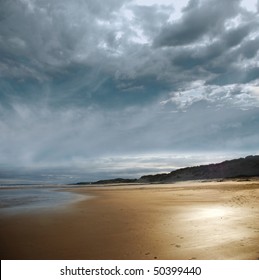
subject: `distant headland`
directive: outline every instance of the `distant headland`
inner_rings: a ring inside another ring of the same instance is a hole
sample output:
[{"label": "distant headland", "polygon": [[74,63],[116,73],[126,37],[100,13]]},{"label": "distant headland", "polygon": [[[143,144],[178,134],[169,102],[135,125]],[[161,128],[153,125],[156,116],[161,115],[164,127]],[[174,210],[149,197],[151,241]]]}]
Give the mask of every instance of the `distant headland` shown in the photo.
[{"label": "distant headland", "polygon": [[251,177],[259,177],[259,155],[251,156],[251,155],[244,158],[235,159],[231,160],[227,160],[220,163],[203,165],[183,168],[175,170],[169,173],[164,173],[152,175],[145,175],[137,179],[128,179],[118,178],[105,180],[101,180],[93,182],[81,182],[77,183],[78,185],[91,184],[119,184],[142,183],[171,183],[183,181],[196,180],[226,179],[247,179]]}]

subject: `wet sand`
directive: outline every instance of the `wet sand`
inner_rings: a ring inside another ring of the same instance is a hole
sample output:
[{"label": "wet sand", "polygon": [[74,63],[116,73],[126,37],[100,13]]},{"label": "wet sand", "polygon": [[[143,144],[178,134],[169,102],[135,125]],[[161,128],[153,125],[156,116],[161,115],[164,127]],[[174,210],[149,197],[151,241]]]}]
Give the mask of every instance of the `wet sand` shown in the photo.
[{"label": "wet sand", "polygon": [[70,204],[64,207],[31,213],[0,216],[0,253],[1,259],[147,259],[178,259],[182,260],[195,259],[221,259],[252,260],[259,259],[259,181],[254,181],[243,182],[223,182],[183,183],[167,185],[137,185],[97,188],[99,187],[82,187],[69,190],[81,194],[93,195],[92,199]]}]

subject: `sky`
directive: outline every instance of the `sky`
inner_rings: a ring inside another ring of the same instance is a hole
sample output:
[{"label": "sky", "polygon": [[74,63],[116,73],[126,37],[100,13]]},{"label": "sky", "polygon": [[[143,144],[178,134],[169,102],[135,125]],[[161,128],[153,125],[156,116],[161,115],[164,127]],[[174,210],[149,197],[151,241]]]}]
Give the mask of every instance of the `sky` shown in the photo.
[{"label": "sky", "polygon": [[259,153],[259,1],[255,0],[114,0],[0,0],[0,180],[53,180],[65,182],[80,180],[88,181],[116,177],[138,177],[145,174],[167,172],[177,168],[220,161]]}]

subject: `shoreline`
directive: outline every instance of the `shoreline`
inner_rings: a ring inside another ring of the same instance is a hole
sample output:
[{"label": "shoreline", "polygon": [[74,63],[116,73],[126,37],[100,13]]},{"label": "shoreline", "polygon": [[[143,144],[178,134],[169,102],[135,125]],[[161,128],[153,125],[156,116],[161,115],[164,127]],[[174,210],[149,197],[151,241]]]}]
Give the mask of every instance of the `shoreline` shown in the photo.
[{"label": "shoreline", "polygon": [[67,191],[82,195],[86,194],[94,197],[88,200],[84,199],[61,208],[51,209],[42,212],[26,214],[18,214],[11,217],[0,215],[0,241],[1,239],[0,250],[1,259],[135,259],[180,259],[184,260],[193,259],[226,259],[251,260],[259,258],[259,182],[201,182],[165,185],[149,185],[102,187],[85,187],[67,188],[60,191]]}]

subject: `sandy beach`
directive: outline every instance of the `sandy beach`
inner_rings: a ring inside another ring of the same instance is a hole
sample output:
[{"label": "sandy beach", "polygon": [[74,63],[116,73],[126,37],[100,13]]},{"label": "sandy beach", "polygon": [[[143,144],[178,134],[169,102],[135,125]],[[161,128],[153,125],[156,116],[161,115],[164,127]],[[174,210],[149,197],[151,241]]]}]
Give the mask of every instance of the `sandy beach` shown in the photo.
[{"label": "sandy beach", "polygon": [[178,259],[182,260],[197,259],[214,260],[218,259],[251,260],[259,259],[259,181],[232,182],[226,181],[224,182],[205,182],[183,183],[164,185],[142,185],[91,187],[72,187],[68,190],[83,195],[92,195],[92,199],[84,200],[54,209],[34,212],[0,216],[0,253],[1,259],[161,259]]}]

